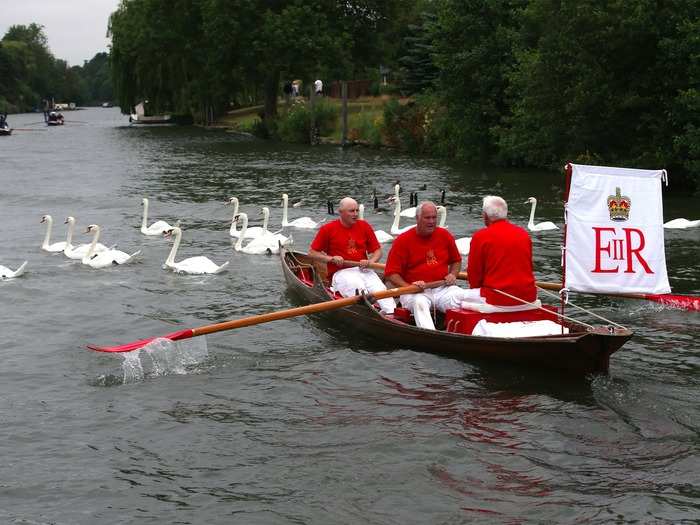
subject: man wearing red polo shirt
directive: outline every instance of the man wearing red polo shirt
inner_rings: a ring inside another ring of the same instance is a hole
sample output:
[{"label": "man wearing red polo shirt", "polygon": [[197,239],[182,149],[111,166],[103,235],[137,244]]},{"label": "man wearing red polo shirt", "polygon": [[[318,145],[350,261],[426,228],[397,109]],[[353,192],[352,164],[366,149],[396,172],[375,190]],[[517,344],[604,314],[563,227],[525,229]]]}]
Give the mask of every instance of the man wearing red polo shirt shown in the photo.
[{"label": "man wearing red polo shirt", "polygon": [[397,288],[413,284],[423,287],[427,282],[445,280],[445,285],[437,288],[425,289],[422,293],[401,295],[400,300],[402,306],[412,311],[417,327],[435,330],[435,326],[431,314],[431,307],[434,306],[443,312],[447,309],[459,308],[468,291],[455,285],[456,279],[461,267],[461,258],[453,236],[445,229],[437,226],[437,210],[434,203],[425,201],[416,208],[416,226],[396,238],[389,253],[385,269],[385,275]]},{"label": "man wearing red polo shirt", "polygon": [[[476,232],[472,238],[468,260],[467,270],[470,287],[468,300],[472,302],[483,302],[498,306],[521,306],[523,301],[532,302],[538,299],[532,263],[532,244],[528,232],[522,228],[513,224],[507,220],[507,202],[498,196],[486,196],[483,200],[483,219],[486,227]],[[518,301],[500,293],[496,289],[523,300]]]},{"label": "man wearing red polo shirt", "polygon": [[[382,251],[372,228],[366,221],[358,219],[359,208],[357,202],[348,196],[339,202],[339,219],[323,225],[312,242],[308,255],[327,263],[327,269],[332,288],[345,297],[354,296],[357,290],[372,292],[386,290],[386,287],[376,273],[368,268],[369,263],[377,262],[381,257]],[[381,311],[387,314],[394,313],[395,303],[394,298],[386,298],[378,301]],[[359,267],[342,268],[345,260],[359,262]]]}]

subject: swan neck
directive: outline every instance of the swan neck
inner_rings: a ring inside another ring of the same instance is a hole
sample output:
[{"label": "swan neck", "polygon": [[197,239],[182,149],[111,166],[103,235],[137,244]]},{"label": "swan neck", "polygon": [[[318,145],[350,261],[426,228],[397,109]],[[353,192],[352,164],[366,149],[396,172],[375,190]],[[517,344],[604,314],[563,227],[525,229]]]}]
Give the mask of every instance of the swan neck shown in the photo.
[{"label": "swan neck", "polygon": [[529,221],[529,225],[534,225],[534,219],[536,204],[537,204],[536,201],[533,201],[532,203]]},{"label": "swan neck", "polygon": [[233,202],[234,207],[231,226],[230,229],[230,235],[234,237],[237,232],[237,226],[236,221],[239,210],[239,202],[236,198]]},{"label": "swan neck", "polygon": [[247,230],[248,224],[248,219],[247,215],[243,214],[241,216],[242,221],[242,225],[240,235],[235,245],[235,249],[238,251],[242,251],[242,246],[243,240]]},{"label": "swan neck", "polygon": [[400,216],[400,202],[397,200],[395,204],[394,219],[392,226],[392,230],[397,230],[399,226]]},{"label": "swan neck", "polygon": [[174,231],[175,238],[171,250],[165,263],[166,265],[170,265],[174,264],[177,251],[178,251],[181,239],[182,233],[179,229]]},{"label": "swan neck", "polygon": [[75,222],[69,220],[68,223],[67,231],[66,244],[66,249],[70,248],[71,245],[74,232]]},{"label": "swan neck", "polygon": [[288,224],[288,200],[285,195],[282,200],[283,202],[283,209],[282,226],[287,226]]},{"label": "swan neck", "polygon": [[87,253],[85,256],[84,261],[85,262],[89,261],[95,253],[96,246],[100,235],[100,230],[98,226],[93,234],[93,238]]},{"label": "swan neck", "polygon": [[262,229],[263,227],[263,233],[265,233],[269,230],[267,230],[269,221],[269,210],[263,210],[263,215],[264,219],[263,220],[263,224]]},{"label": "swan neck", "polygon": [[144,199],[143,204],[143,211],[142,224],[141,226],[142,230],[148,229],[147,228],[147,224],[148,208],[149,204],[147,199]]},{"label": "swan neck", "polygon": [[42,246],[45,247],[49,246],[50,241],[50,237],[53,223],[52,218],[50,218],[50,217],[46,219],[47,226]]}]

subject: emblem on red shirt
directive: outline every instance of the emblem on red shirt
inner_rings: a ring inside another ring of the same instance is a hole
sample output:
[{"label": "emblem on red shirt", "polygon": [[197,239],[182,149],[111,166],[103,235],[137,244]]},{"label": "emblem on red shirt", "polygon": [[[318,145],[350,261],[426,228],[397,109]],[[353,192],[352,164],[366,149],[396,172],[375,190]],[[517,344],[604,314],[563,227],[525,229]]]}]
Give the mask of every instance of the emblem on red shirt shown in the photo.
[{"label": "emblem on red shirt", "polygon": [[426,264],[429,265],[437,265],[438,263],[437,259],[432,249],[431,249],[426,252]]},{"label": "emblem on red shirt", "polygon": [[609,211],[610,219],[614,221],[624,221],[628,220],[631,206],[631,199],[627,196],[621,195],[621,189],[616,186],[616,194],[607,196],[607,204]]},{"label": "emblem on red shirt", "polygon": [[346,250],[348,254],[353,255],[354,255],[360,252],[358,251],[355,239],[351,237],[351,238],[348,239],[348,245]]}]

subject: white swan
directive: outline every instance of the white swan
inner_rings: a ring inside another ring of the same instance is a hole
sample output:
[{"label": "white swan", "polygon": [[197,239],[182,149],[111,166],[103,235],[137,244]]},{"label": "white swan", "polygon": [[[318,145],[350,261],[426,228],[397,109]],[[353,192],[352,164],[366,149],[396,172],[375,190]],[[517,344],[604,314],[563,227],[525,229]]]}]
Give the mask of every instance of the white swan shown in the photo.
[{"label": "white swan", "polygon": [[537,199],[534,197],[529,197],[525,204],[530,203],[532,205],[528,224],[527,226],[530,231],[541,231],[554,230],[559,229],[555,224],[549,221],[542,222],[537,224],[534,223],[534,216],[537,203]]},{"label": "white swan", "polygon": [[14,271],[7,267],[0,265],[0,280],[5,280],[15,278],[21,276],[24,272],[27,265],[27,261],[26,260],[18,269]]},{"label": "white swan", "polygon": [[238,219],[242,221],[241,234],[234,246],[235,251],[240,251],[244,253],[257,255],[264,254],[279,254],[279,244],[287,245],[292,243],[292,236],[286,237],[279,234],[274,234],[270,232],[264,236],[258,237],[252,240],[245,246],[243,246],[243,240],[247,229],[248,221],[247,214],[242,212],[238,215]]},{"label": "white swan", "polygon": [[[402,210],[399,214],[403,217],[415,218],[416,214],[416,207],[410,207]],[[396,184],[394,189],[395,191],[394,198],[398,200],[399,199],[400,185]],[[412,193],[409,195],[412,197]]]},{"label": "white swan", "polygon": [[677,218],[679,219],[674,219],[663,224],[663,227],[669,229],[683,229],[700,226],[700,220],[691,221],[684,218]]},{"label": "white swan", "polygon": [[94,225],[89,225],[85,233],[93,233],[93,239],[90,245],[90,249],[82,260],[83,264],[96,268],[102,268],[125,264],[131,261],[134,257],[140,253],[140,250],[130,255],[122,251],[111,249],[98,253],[95,250],[100,234],[100,226]]},{"label": "white swan", "polygon": [[461,255],[469,255],[470,248],[470,244],[472,239],[471,237],[463,237],[454,240],[457,246],[458,250]]},{"label": "white swan", "polygon": [[229,260],[221,265],[217,265],[207,257],[203,256],[190,257],[175,263],[175,257],[181,241],[182,231],[180,227],[173,227],[171,231],[164,234],[166,236],[174,236],[174,242],[171,250],[163,266],[164,269],[171,269],[177,273],[196,274],[216,274],[222,272],[229,264]]},{"label": "white swan", "polygon": [[[269,223],[270,210],[267,206],[262,208],[263,220],[263,227],[252,227],[248,228],[245,234],[245,239],[253,239],[264,235],[270,233],[267,228]],[[234,205],[234,211],[229,232],[230,236],[237,238],[241,235],[237,228],[237,219],[239,206],[237,197],[232,197],[229,202]]]},{"label": "white swan", "polygon": [[447,229],[450,227],[446,225],[447,210],[445,206],[439,205],[437,207],[438,216],[439,218],[438,227],[441,227]]},{"label": "white swan", "polygon": [[286,193],[282,195],[283,214],[282,223],[282,227],[291,227],[311,229],[318,227],[325,219],[318,222],[315,221],[309,217],[302,217],[295,219],[292,221],[288,221],[288,196]]},{"label": "white swan", "polygon": [[401,208],[401,204],[399,199],[395,199],[394,220],[389,232],[393,235],[398,235],[407,231],[416,226],[414,225],[408,226],[403,228],[399,228],[399,223],[401,215],[400,216]]},{"label": "white swan", "polygon": [[173,227],[166,222],[161,220],[157,221],[151,225],[147,227],[148,213],[149,201],[146,197],[142,199],[143,213],[142,222],[140,230],[142,234],[150,236],[161,235],[167,231],[171,230]]},{"label": "white swan", "polygon": [[233,214],[229,234],[231,237],[238,238],[240,234],[237,228],[237,219],[239,211],[239,199],[236,197],[230,197],[228,201],[223,204],[227,206],[233,204]]},{"label": "white swan", "polygon": [[[72,240],[75,224],[75,218],[71,216],[68,216],[63,224],[68,224],[68,230],[66,242],[66,246],[63,251],[65,256],[71,259],[81,259],[86,256],[91,245],[90,243],[82,244],[75,246],[72,245]],[[96,243],[95,252],[98,253],[108,250],[108,247],[101,243]]]},{"label": "white swan", "polygon": [[52,229],[53,224],[53,220],[51,215],[44,215],[39,223],[46,223],[47,227],[44,239],[42,244],[41,249],[48,252],[55,253],[62,252],[65,248],[67,243],[63,241],[50,244],[50,237]]},{"label": "white swan", "polygon": [[[392,242],[395,238],[383,230],[373,230],[378,242],[381,244]],[[364,204],[359,204],[359,208],[358,219],[364,220]]]}]

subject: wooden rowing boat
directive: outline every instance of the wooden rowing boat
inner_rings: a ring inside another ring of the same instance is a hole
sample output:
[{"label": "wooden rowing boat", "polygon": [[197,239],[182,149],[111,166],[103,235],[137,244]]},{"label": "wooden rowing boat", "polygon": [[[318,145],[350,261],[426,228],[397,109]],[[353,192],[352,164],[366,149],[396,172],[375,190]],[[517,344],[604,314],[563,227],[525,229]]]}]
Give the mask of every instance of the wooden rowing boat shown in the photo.
[{"label": "wooden rowing boat", "polygon": [[[590,327],[573,321],[562,321],[553,314],[541,313],[547,318],[553,319],[569,329],[569,334],[533,337],[505,338],[474,336],[461,332],[448,324],[447,329],[429,330],[418,328],[407,319],[401,320],[400,316],[384,316],[366,299],[356,304],[323,313],[335,326],[342,325],[376,340],[394,346],[447,355],[462,359],[491,361],[524,365],[539,368],[557,369],[578,374],[608,373],[610,356],[633,336],[629,329],[603,326]],[[334,295],[324,283],[325,269],[319,266],[305,254],[280,248],[280,256],[284,275],[289,291],[305,303],[317,303],[333,299]],[[463,315],[467,317],[472,312],[448,311],[445,318]],[[495,315],[516,315],[511,313]]]}]

